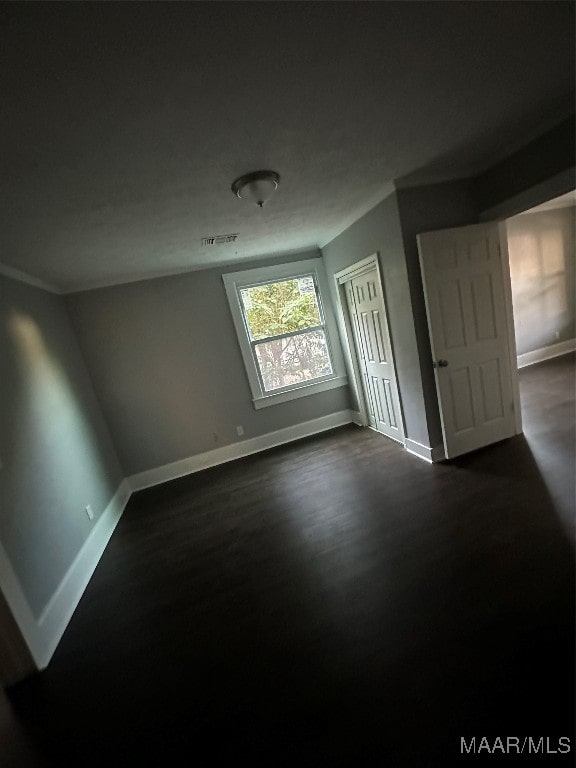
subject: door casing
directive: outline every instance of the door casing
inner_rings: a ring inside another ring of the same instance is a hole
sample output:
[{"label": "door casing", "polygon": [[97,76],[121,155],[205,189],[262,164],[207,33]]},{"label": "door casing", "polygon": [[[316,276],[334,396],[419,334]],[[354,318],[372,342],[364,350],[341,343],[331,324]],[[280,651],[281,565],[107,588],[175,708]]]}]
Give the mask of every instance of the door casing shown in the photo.
[{"label": "door casing", "polygon": [[[362,380],[362,375],[356,351],[352,326],[352,321],[349,315],[345,291],[345,284],[354,278],[375,269],[380,287],[386,318],[388,315],[384,290],[379,263],[378,252],[350,265],[334,275],[337,297],[337,310],[345,331],[342,337],[342,346],[350,374],[349,381],[359,407],[359,418],[357,422],[362,426],[369,426],[368,409],[366,403]],[[405,428],[402,404],[402,398],[397,375],[392,341],[390,337],[390,344],[392,352],[392,363],[394,368],[399,405],[399,425],[401,426],[402,438],[401,444],[405,445]]]}]

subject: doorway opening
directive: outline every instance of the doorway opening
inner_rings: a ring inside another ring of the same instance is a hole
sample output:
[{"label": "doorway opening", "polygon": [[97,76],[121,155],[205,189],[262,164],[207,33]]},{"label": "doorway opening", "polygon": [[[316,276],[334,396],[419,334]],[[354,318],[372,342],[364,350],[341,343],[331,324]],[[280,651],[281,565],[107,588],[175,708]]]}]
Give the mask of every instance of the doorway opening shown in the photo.
[{"label": "doorway opening", "polygon": [[522,432],[518,368],[572,351],[575,347],[574,276],[574,193],[505,220],[425,233],[418,236],[423,283],[442,429],[445,458],[452,458]]},{"label": "doorway opening", "polygon": [[505,223],[508,247],[513,310],[518,369],[523,367],[572,352],[576,349],[575,329],[576,317],[575,274],[576,190],[544,203],[507,219]]},{"label": "doorway opening", "polygon": [[516,214],[505,221],[510,272],[511,295],[520,389],[520,405],[527,438],[540,431],[554,409],[561,409],[573,414],[574,404],[574,352],[576,348],[576,279],[575,275],[576,263],[575,235],[576,231],[576,190]]}]

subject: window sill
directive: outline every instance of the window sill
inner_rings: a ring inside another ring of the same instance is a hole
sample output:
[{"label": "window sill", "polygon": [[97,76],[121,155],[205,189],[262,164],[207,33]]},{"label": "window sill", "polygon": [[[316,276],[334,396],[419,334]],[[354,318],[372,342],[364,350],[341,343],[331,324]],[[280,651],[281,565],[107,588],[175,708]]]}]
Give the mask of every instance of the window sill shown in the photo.
[{"label": "window sill", "polygon": [[287,391],[255,398],[253,402],[256,410],[286,402],[302,397],[312,395],[332,389],[344,386],[348,384],[348,380],[346,376],[339,376],[317,383],[306,384],[300,387]]}]

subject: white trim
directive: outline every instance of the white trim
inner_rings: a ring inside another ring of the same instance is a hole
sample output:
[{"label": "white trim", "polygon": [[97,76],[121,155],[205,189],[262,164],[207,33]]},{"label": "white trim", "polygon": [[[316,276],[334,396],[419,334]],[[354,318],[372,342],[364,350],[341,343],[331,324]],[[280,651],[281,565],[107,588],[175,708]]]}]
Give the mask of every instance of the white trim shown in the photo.
[{"label": "white trim", "polygon": [[252,401],[255,409],[260,409],[302,397],[315,394],[332,389],[348,385],[348,380],[346,376],[337,376],[318,382],[313,382],[294,389],[274,394],[267,395]]},{"label": "white trim", "polygon": [[343,331],[340,335],[341,343],[349,371],[352,375],[348,379],[358,408],[360,426],[368,426],[369,418],[365,395],[361,382],[362,376],[358,359],[355,348],[352,322],[347,307],[345,283],[352,279],[357,274],[375,268],[380,280],[379,263],[379,252],[374,253],[344,268],[333,275],[337,302],[337,314]]},{"label": "white trim", "polygon": [[[266,407],[347,384],[344,364],[338,343],[339,338],[336,324],[332,310],[323,261],[320,257],[306,260],[250,269],[222,274],[223,281],[246,373],[250,387],[255,409]],[[312,274],[319,294],[320,309],[324,319],[323,326],[333,370],[332,374],[319,380],[313,380],[302,386],[296,386],[276,392],[266,393],[261,382],[252,346],[249,339],[239,291],[244,286],[270,281],[278,281]]]},{"label": "white trim", "polygon": [[443,445],[440,445],[433,448],[419,443],[406,437],[405,442],[406,451],[430,463],[434,463],[440,461],[445,458],[444,449]]},{"label": "white trim", "polygon": [[0,543],[0,579],[5,597],[32,655],[36,666],[40,669],[46,668],[87,586],[130,497],[130,488],[127,481],[123,480],[106,508],[102,514],[38,619],[34,617],[8,556]]},{"label": "white trim", "polygon": [[130,487],[133,492],[181,477],[271,448],[332,429],[353,422],[353,412],[345,410],[242,441],[161,466],[132,475],[128,479]]},{"label": "white trim", "polygon": [[361,427],[363,427],[368,426],[362,420],[362,415],[360,411],[356,411],[352,410],[349,412],[351,413],[351,417],[352,423],[353,423]]},{"label": "white trim", "polygon": [[0,274],[17,281],[28,284],[54,294],[60,295],[62,292],[55,286],[23,271],[11,267],[0,262]]},{"label": "white trim", "polygon": [[345,286],[339,282],[336,275],[334,278],[335,282],[337,319],[341,328],[340,339],[345,360],[349,375],[349,384],[358,408],[359,426],[368,426],[369,420],[365,398],[361,382],[361,374],[357,357],[354,350],[353,339],[353,331],[346,303]]},{"label": "white trim", "polygon": [[378,263],[378,254],[376,251],[375,253],[363,259],[358,261],[335,273],[334,277],[338,284],[343,284],[360,275],[377,267]]},{"label": "white trim", "polygon": [[152,272],[135,272],[130,275],[125,275],[97,280],[73,283],[61,289],[61,293],[65,295],[84,292],[151,280],[172,277],[176,277],[204,270],[254,268],[249,265],[265,260],[298,256],[306,259],[306,254],[316,252],[311,258],[318,258],[318,247],[310,244],[309,248],[301,249],[293,249],[277,253],[255,253],[239,261],[238,257],[231,259],[226,259],[216,262],[213,257],[213,252],[209,253],[210,260],[186,267],[178,267]]},{"label": "white trim", "polygon": [[513,304],[507,228],[505,220],[498,222],[499,252],[503,281],[503,286],[505,302],[505,317],[507,328],[507,334],[509,355],[510,377],[514,412],[515,434],[519,435],[523,433],[522,422],[522,413],[516,355],[517,355],[516,345],[515,322]]},{"label": "white trim", "polygon": [[576,338],[567,340],[522,354],[517,356],[517,367],[521,368],[576,351]]},{"label": "white trim", "polygon": [[[8,555],[0,541],[0,584],[7,602],[38,669],[46,668],[57,647],[120,519],[132,493],[177,478],[351,423],[363,426],[361,414],[353,410],[344,410],[249,439],[133,475],[123,480],[39,617],[34,616]],[[406,450],[430,462],[439,460],[436,450],[406,439]]]},{"label": "white trim", "polygon": [[[344,354],[350,374],[349,383],[359,408],[360,426],[366,426],[370,423],[366,399],[362,384],[362,375],[355,347],[352,323],[349,313],[345,290],[345,284],[356,277],[375,269],[378,282],[381,287],[386,331],[389,340],[392,356],[391,362],[393,368],[399,408],[399,427],[400,437],[386,436],[403,444],[405,439],[405,428],[402,398],[397,374],[394,347],[389,325],[385,286],[382,277],[378,250],[369,256],[357,261],[337,272],[333,276],[337,302],[338,319],[343,330],[340,337]],[[375,430],[381,434],[380,430]]]},{"label": "white trim", "polygon": [[[137,271],[130,275],[126,275],[98,280],[73,283],[63,288],[62,293],[65,295],[80,293],[123,285],[170,277],[175,277],[199,271],[221,267],[226,267],[228,263],[220,263],[216,264],[212,263],[163,270],[151,273]],[[229,262],[228,265],[236,264],[236,262]]]}]

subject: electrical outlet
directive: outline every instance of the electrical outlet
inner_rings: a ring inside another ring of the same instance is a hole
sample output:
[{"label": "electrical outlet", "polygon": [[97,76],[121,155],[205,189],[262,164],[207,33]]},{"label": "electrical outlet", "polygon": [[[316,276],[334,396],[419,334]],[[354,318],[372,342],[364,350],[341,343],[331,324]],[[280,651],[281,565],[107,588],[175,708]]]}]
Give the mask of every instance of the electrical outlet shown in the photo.
[{"label": "electrical outlet", "polygon": [[238,425],[236,428],[238,437],[239,436],[243,436],[244,434],[244,429],[242,425]]},{"label": "electrical outlet", "polygon": [[560,334],[559,330],[556,330],[555,333],[555,339],[558,340],[559,340]]},{"label": "electrical outlet", "polygon": [[87,505],[85,508],[85,511],[89,519],[92,520],[94,516],[93,509],[92,511],[91,505]]}]

